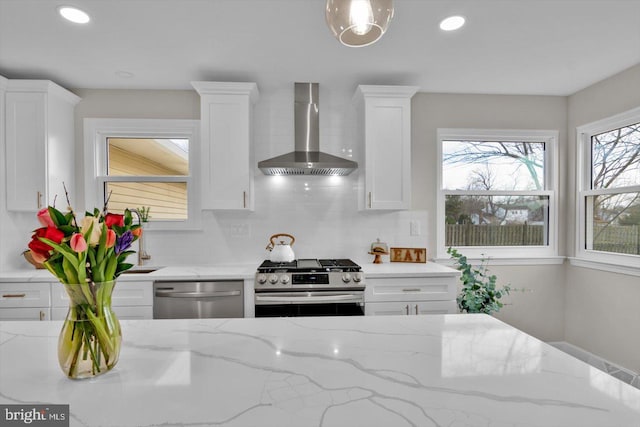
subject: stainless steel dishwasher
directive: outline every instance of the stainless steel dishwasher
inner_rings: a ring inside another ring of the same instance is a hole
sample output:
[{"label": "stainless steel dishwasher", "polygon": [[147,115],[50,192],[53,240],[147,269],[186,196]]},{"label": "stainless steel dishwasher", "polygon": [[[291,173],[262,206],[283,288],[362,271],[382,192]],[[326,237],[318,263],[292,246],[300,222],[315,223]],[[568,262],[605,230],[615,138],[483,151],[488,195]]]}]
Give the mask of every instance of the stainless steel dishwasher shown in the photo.
[{"label": "stainless steel dishwasher", "polygon": [[233,318],[244,317],[243,280],[230,280],[226,281],[164,281],[154,282],[154,288],[153,315],[154,319],[178,319],[201,318]]}]

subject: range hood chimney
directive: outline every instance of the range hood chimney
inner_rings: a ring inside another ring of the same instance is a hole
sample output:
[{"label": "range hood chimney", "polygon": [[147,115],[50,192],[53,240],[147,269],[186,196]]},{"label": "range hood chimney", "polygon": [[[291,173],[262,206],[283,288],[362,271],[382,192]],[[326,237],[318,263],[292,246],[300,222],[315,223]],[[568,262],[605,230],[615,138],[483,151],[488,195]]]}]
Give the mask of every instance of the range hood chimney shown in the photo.
[{"label": "range hood chimney", "polygon": [[319,87],[318,83],[295,83],[295,99],[294,114],[295,140],[294,151],[283,155],[259,162],[258,167],[266,175],[347,175],[357,168],[356,162],[328,154],[319,151],[319,116],[318,99]]}]

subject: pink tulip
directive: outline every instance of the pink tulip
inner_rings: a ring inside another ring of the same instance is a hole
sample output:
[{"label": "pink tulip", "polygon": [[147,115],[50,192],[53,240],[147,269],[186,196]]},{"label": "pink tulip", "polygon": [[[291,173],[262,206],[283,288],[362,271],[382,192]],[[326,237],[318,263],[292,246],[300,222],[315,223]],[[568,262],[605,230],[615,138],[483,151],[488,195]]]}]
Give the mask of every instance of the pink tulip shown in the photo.
[{"label": "pink tulip", "polygon": [[31,256],[33,260],[37,263],[41,264],[45,262],[45,261],[49,258],[39,253],[32,250],[31,251]]},{"label": "pink tulip", "polygon": [[55,224],[51,218],[50,215],[48,208],[44,208],[37,212],[37,217],[39,221],[43,226],[48,227],[56,227]]},{"label": "pink tulip", "polygon": [[73,250],[77,253],[83,252],[87,250],[87,243],[84,237],[81,233],[74,233],[71,238],[69,243],[72,250]]},{"label": "pink tulip", "polygon": [[106,248],[110,248],[114,246],[116,242],[116,235],[115,231],[114,231],[110,229],[107,230],[106,243]]}]

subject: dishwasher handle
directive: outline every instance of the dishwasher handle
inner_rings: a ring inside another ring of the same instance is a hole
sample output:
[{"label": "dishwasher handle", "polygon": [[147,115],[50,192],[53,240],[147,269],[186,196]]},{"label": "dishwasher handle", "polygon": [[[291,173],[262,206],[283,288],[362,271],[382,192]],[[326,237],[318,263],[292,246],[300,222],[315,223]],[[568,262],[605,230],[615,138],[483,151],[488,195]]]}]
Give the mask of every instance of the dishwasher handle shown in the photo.
[{"label": "dishwasher handle", "polygon": [[157,297],[180,298],[195,298],[218,297],[237,296],[241,295],[241,292],[237,290],[235,291],[224,291],[202,292],[195,291],[191,292],[184,292],[169,290],[156,290],[155,295]]}]

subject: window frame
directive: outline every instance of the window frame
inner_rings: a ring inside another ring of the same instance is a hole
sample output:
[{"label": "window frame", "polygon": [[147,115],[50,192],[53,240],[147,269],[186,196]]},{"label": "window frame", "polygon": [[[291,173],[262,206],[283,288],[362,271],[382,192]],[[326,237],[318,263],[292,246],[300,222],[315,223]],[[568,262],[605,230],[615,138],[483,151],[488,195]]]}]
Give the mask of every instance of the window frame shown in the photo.
[{"label": "window frame", "polygon": [[587,207],[587,197],[613,193],[640,192],[640,184],[631,186],[597,189],[591,189],[592,157],[591,138],[601,133],[632,125],[640,122],[640,106],[627,111],[583,125],[576,128],[576,141],[577,147],[576,163],[575,238],[575,257],[570,260],[573,265],[599,268],[605,270],[640,275],[640,255],[616,253],[586,249],[587,237],[587,218],[589,214]]},{"label": "window frame", "polygon": [[[448,259],[447,248],[445,244],[445,200],[447,195],[468,195],[472,194],[495,195],[512,195],[547,196],[549,201],[548,228],[548,244],[541,246],[455,246],[463,253],[470,258],[477,259],[488,257],[505,260],[508,265],[508,260],[524,260],[528,263],[538,263],[545,259],[554,263],[558,260],[558,147],[559,131],[555,130],[497,129],[437,128],[437,203],[436,207],[437,235],[437,259]],[[448,140],[461,141],[483,141],[492,142],[496,141],[513,142],[545,142],[545,152],[544,189],[540,190],[493,191],[471,190],[443,190],[443,142]]]},{"label": "window frame", "polygon": [[[185,182],[187,186],[187,206],[188,216],[187,220],[176,220],[150,221],[144,226],[148,230],[185,230],[201,228],[200,175],[200,120],[170,119],[118,119],[84,118],[84,151],[85,177],[84,196],[86,209],[101,208],[104,204],[104,183],[109,182]],[[136,176],[134,181],[131,176],[107,176],[107,138],[180,138],[189,140],[189,175],[183,176]]]}]

